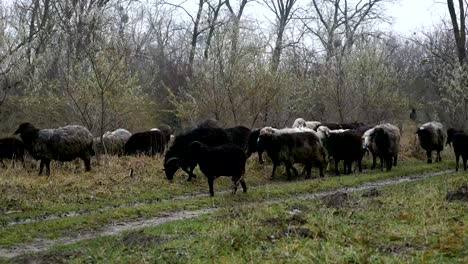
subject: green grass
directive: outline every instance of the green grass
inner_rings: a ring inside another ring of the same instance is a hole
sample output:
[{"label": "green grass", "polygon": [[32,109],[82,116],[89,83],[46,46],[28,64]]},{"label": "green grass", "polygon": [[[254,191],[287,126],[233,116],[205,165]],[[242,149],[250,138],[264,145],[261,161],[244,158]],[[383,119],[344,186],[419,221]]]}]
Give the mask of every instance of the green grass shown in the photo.
[{"label": "green grass", "polygon": [[461,201],[449,202],[445,199],[446,193],[468,183],[468,173],[455,173],[379,189],[382,193],[375,197],[363,197],[359,192],[350,194],[344,202],[333,205],[326,203],[328,199],[299,201],[293,197],[273,203],[242,203],[227,207],[221,211],[194,219],[177,221],[138,231],[127,232],[119,236],[105,237],[72,245],[58,247],[46,253],[17,259],[18,263],[33,259],[57,259],[75,263],[220,263],[468,263],[468,218],[466,203]]},{"label": "green grass", "polygon": [[[250,189],[247,194],[239,193],[235,196],[218,193],[214,198],[206,197],[199,197],[181,200],[171,200],[170,197],[186,193],[207,193],[207,184],[205,179],[201,177],[194,183],[185,183],[185,177],[179,176],[177,181],[172,184],[167,183],[161,174],[146,177],[141,174],[123,183],[118,182],[114,185],[108,182],[104,185],[93,186],[92,182],[117,177],[113,174],[105,174],[110,168],[104,168],[96,172],[83,175],[69,175],[65,173],[59,174],[61,180],[53,178],[48,179],[35,177],[38,181],[27,184],[27,180],[15,178],[13,182],[24,185],[29,184],[30,188],[23,189],[23,199],[25,204],[41,204],[40,208],[21,207],[22,212],[2,215],[2,221],[6,223],[11,220],[24,218],[39,213],[64,212],[76,205],[75,197],[81,197],[95,193],[105,186],[109,189],[97,201],[92,199],[82,203],[78,203],[78,209],[88,211],[85,215],[17,225],[0,227],[0,246],[6,247],[40,238],[55,238],[72,234],[77,232],[98,230],[101,226],[118,221],[122,221],[159,216],[165,213],[183,210],[192,210],[211,207],[230,208],[235,208],[240,205],[254,203],[272,199],[293,197],[297,194],[360,184],[381,179],[397,177],[431,171],[443,170],[453,166],[453,162],[447,162],[429,165],[422,162],[403,162],[389,173],[373,171],[351,176],[329,177],[304,181],[273,183],[267,179],[269,168],[264,168],[254,164],[249,165],[247,183],[250,187],[258,186],[254,189]],[[132,201],[149,201],[149,204],[116,208],[99,213],[94,209],[105,206],[112,206],[128,203]],[[221,177],[215,184],[215,190],[226,189],[230,186],[230,179]],[[159,161],[145,160],[149,165],[156,164],[149,168],[156,172]],[[15,188],[11,195],[22,196]],[[119,192],[120,188],[127,188],[127,194]],[[148,193],[161,195],[150,196],[154,199],[147,199]],[[45,188],[53,186],[54,191],[46,191]],[[74,191],[77,187],[80,191],[80,196]],[[122,196],[121,200],[116,201],[115,196]],[[9,181],[4,179],[1,184],[5,184]],[[63,201],[70,200],[70,204]]]}]

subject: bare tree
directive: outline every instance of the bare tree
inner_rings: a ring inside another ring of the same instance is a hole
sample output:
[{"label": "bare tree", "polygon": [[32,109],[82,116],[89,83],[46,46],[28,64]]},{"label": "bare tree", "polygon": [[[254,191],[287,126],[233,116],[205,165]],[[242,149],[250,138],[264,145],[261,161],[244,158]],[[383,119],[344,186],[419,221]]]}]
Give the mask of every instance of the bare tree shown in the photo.
[{"label": "bare tree", "polygon": [[272,72],[277,72],[279,64],[282,51],[284,47],[283,42],[283,38],[285,31],[286,27],[291,20],[294,15],[296,11],[295,6],[297,0],[263,0],[264,4],[275,14],[276,28],[276,39],[272,57],[271,68]]},{"label": "bare tree", "polygon": [[226,0],[225,3],[230,13],[230,19],[232,23],[232,32],[230,40],[231,40],[231,47],[230,64],[232,65],[235,60],[235,57],[238,50],[238,45],[240,30],[240,22],[244,11],[246,6],[248,3],[254,1],[252,0],[240,0],[239,5],[237,11],[234,10],[231,4],[230,0]]},{"label": "bare tree", "polygon": [[447,0],[447,4],[450,15],[454,35],[457,47],[457,51],[459,63],[462,65],[464,64],[466,56],[466,27],[465,22],[466,16],[465,18],[464,0],[459,0],[458,3],[459,17],[459,21],[458,21],[456,12],[453,0]]}]

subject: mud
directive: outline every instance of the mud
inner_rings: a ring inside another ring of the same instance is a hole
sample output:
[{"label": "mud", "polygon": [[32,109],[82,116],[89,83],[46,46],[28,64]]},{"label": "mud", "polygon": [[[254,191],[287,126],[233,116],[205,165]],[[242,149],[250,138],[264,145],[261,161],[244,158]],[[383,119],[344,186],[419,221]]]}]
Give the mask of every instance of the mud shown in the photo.
[{"label": "mud", "polygon": [[165,223],[179,220],[188,219],[214,212],[219,209],[201,209],[203,210],[177,212],[172,214],[168,214],[164,216],[147,219],[143,219],[135,221],[118,223],[113,225],[106,226],[101,230],[97,232],[84,232],[71,237],[64,237],[52,240],[53,239],[39,239],[30,243],[19,244],[10,248],[0,248],[0,258],[11,258],[26,254],[44,251],[51,247],[59,245],[67,245],[86,240],[94,239],[99,237],[115,235],[126,231],[164,224]]},{"label": "mud", "polygon": [[393,244],[383,245],[378,248],[378,251],[382,253],[393,254],[400,254],[409,252],[415,250],[421,249],[422,247],[414,245],[407,243],[403,243],[405,244]]},{"label": "mud", "polygon": [[77,251],[52,251],[48,252],[44,252],[36,254],[30,255],[21,256],[21,257],[15,259],[12,263],[25,264],[42,264],[57,263],[55,264],[68,263],[69,258],[70,259],[75,258],[81,255],[81,253]]},{"label": "mud", "polygon": [[447,193],[446,199],[451,202],[454,201],[461,201],[468,202],[468,185],[464,185],[460,187],[455,191]]},{"label": "mud", "polygon": [[371,189],[367,191],[362,194],[362,197],[377,197],[382,195],[382,192],[377,189],[373,188],[374,189]]},{"label": "mud", "polygon": [[[39,239],[29,243],[18,244],[13,247],[7,248],[0,248],[0,258],[11,258],[26,254],[44,251],[51,247],[59,245],[65,245],[106,236],[116,235],[126,231],[144,228],[146,227],[155,226],[174,221],[192,218],[211,213],[213,213],[221,208],[212,208],[193,211],[182,211],[158,217],[127,222],[123,222],[103,227],[100,231],[88,232],[81,233],[74,236],[55,239]],[[410,182],[425,178],[437,176],[453,172],[453,170],[447,170],[445,171],[430,173],[426,173],[418,175],[394,179],[390,179],[367,183],[353,187],[347,187],[326,191],[304,194],[296,196],[296,199],[306,200],[322,198],[331,195],[339,193],[346,193],[367,190],[380,187]],[[268,205],[285,199],[283,198],[277,198],[264,202]]]},{"label": "mud", "polygon": [[158,236],[147,234],[142,230],[138,231],[136,231],[130,232],[122,237],[119,241],[118,239],[118,245],[122,245],[125,247],[140,248],[147,247],[164,242],[165,240]]}]

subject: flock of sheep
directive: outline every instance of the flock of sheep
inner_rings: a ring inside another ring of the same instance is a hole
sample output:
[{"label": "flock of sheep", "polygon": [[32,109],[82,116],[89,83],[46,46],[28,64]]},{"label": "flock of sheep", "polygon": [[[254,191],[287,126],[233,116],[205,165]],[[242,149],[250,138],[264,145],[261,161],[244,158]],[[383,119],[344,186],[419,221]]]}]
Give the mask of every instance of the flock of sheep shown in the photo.
[{"label": "flock of sheep", "polygon": [[[83,126],[73,125],[52,129],[39,129],[28,123],[21,124],[14,134],[19,134],[21,139],[14,137],[0,139],[0,160],[3,165],[3,159],[12,159],[24,161],[25,150],[35,159],[40,161],[39,176],[46,166],[46,175],[50,175],[50,164],[51,160],[70,161],[78,158],[83,160],[86,172],[91,170],[91,157],[96,154],[129,155],[142,154],[149,155],[164,154],[164,170],[168,180],[172,180],[176,172],[180,168],[187,173],[189,181],[196,176],[193,172],[197,164],[208,180],[210,195],[214,195],[213,183],[218,176],[228,176],[232,178],[235,193],[240,182],[244,192],[248,190],[244,180],[246,158],[258,152],[259,162],[263,163],[262,155],[265,151],[274,165],[270,177],[274,178],[277,167],[284,163],[288,179],[299,174],[294,164],[305,165],[302,174],[307,178],[311,177],[312,166],[319,168],[319,176],[323,177],[329,161],[333,159],[336,174],[340,173],[339,162],[343,160],[344,174],[352,173],[353,162],[361,172],[361,162],[366,152],[371,153],[373,160],[372,169],[376,168],[376,159],[380,159],[380,168],[388,171],[397,164],[400,142],[400,130],[395,126],[388,123],[371,126],[361,123],[350,123],[344,124],[307,121],[298,117],[291,128],[276,129],[271,127],[252,130],[246,127],[221,128],[211,120],[206,121],[194,128],[176,136],[171,135],[170,127],[163,127],[133,134],[124,129],[118,129],[112,132],[106,132],[102,137],[96,138]],[[432,162],[432,152],[436,151],[436,162],[441,160],[440,153],[446,144],[452,144],[455,153],[457,171],[461,155],[465,171],[467,169],[468,149],[468,135],[462,131],[451,128],[446,131],[442,124],[437,122],[430,122],[422,125],[416,132],[421,146],[426,152],[428,164]]]}]

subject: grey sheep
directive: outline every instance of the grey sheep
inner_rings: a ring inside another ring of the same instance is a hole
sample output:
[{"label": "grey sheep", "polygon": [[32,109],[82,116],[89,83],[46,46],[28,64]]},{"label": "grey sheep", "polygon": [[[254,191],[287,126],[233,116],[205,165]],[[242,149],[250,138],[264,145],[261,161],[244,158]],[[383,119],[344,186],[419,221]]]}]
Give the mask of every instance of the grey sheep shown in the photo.
[{"label": "grey sheep", "polygon": [[395,126],[391,124],[387,123],[378,125],[373,128],[366,131],[362,137],[363,139],[363,147],[371,152],[373,156],[373,168],[375,168],[375,161],[376,157],[380,157],[381,167],[382,171],[385,163],[386,165],[387,171],[390,171],[392,167],[397,165],[397,161],[399,149],[400,141],[400,130]]},{"label": "grey sheep", "polygon": [[54,129],[39,129],[35,127],[30,123],[22,123],[14,134],[19,134],[24,143],[26,150],[31,154],[34,159],[41,160],[39,174],[41,176],[44,166],[46,166],[46,175],[50,176],[50,164],[51,160],[64,161],[71,161],[77,158],[83,159],[86,171],[91,171],[91,164],[90,159],[93,154],[94,156],[93,143],[93,139],[92,135],[87,128],[77,125],[71,125]]},{"label": "grey sheep", "polygon": [[427,159],[427,163],[432,163],[432,151],[437,151],[436,162],[442,161],[441,157],[440,152],[443,151],[447,138],[447,134],[442,124],[438,122],[428,122],[419,127],[416,133],[418,136],[421,147],[426,151]]},{"label": "grey sheep", "polygon": [[260,134],[258,140],[258,146],[266,151],[273,163],[273,167],[271,175],[271,179],[273,179],[275,174],[276,168],[283,162],[285,165],[288,177],[288,180],[291,180],[291,169],[296,176],[299,174],[292,164],[300,163],[305,165],[304,170],[306,173],[306,179],[310,178],[312,165],[316,165],[319,169],[320,176],[324,177],[323,170],[326,166],[326,151],[320,139],[315,131],[305,128],[300,129],[298,128],[275,129],[270,127],[266,127],[260,130]]},{"label": "grey sheep", "polygon": [[120,128],[112,132],[107,131],[102,138],[102,143],[100,138],[98,137],[94,139],[94,148],[96,153],[101,154],[105,153],[111,155],[122,155],[123,153],[125,144],[132,135],[129,131],[121,128]]}]

